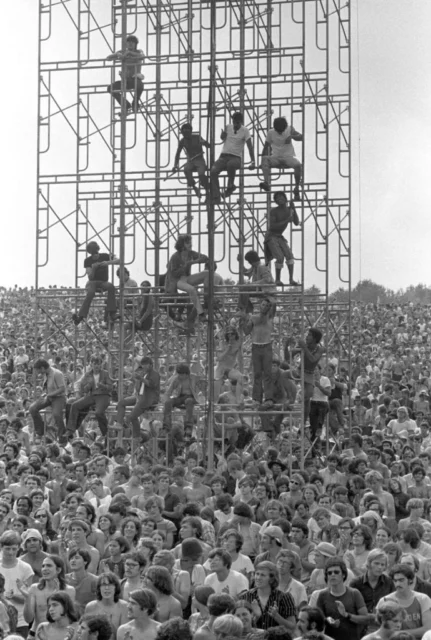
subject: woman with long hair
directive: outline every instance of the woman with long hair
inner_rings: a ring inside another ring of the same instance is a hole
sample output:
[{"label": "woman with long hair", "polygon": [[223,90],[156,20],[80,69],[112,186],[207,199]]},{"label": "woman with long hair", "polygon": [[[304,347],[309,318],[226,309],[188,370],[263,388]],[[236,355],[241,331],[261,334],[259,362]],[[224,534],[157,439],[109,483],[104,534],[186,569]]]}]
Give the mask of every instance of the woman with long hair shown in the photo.
[{"label": "woman with long hair", "polygon": [[50,596],[58,591],[62,591],[66,593],[73,599],[75,598],[75,591],[74,587],[67,585],[65,578],[65,564],[62,558],[56,555],[49,555],[43,560],[41,571],[42,577],[39,582],[30,586],[25,602],[23,615],[25,619],[30,625],[33,621],[32,630],[35,631],[39,624],[46,620],[47,606],[48,600]]},{"label": "woman with long hair", "polygon": [[356,526],[353,530],[351,536],[352,546],[352,550],[347,550],[343,557],[348,569],[352,571],[356,577],[362,576],[366,571],[366,564],[368,556],[373,544],[373,539],[372,534],[368,526],[362,524]]},{"label": "woman with long hair", "polygon": [[112,539],[113,534],[115,534],[116,530],[116,526],[112,517],[111,514],[107,513],[100,516],[98,520],[98,529],[103,533],[104,539],[104,552],[101,557],[105,558],[109,556],[109,544]]},{"label": "woman with long hair", "polygon": [[130,549],[134,551],[137,550],[138,543],[141,536],[142,526],[140,520],[136,517],[132,516],[128,516],[122,521],[121,528],[121,533],[126,539],[130,545]]},{"label": "woman with long hair", "polygon": [[57,540],[57,532],[53,529],[52,522],[52,517],[48,510],[44,508],[39,508],[34,512],[35,528],[37,528],[41,534],[45,543],[48,545],[52,541]]},{"label": "woman with long hair", "polygon": [[48,597],[47,605],[47,612],[46,616],[47,622],[43,622],[39,624],[36,630],[36,636],[37,640],[67,640],[72,637],[74,631],[77,627],[78,616],[77,616],[71,596],[64,591],[59,591]]},{"label": "woman with long hair", "polygon": [[100,575],[97,581],[96,597],[97,599],[90,602],[86,605],[85,614],[99,615],[102,614],[106,616],[114,629],[115,634],[120,626],[128,622],[127,601],[120,599],[121,591],[121,586],[119,578],[113,572],[108,572]]},{"label": "woman with long hair", "polygon": [[174,617],[182,617],[182,607],[179,601],[173,595],[174,590],[172,577],[167,568],[159,565],[152,565],[145,574],[144,581],[145,586],[153,592],[157,598],[158,608],[155,618],[158,622],[164,622]]},{"label": "woman with long hair", "polygon": [[397,522],[404,518],[408,517],[408,511],[406,505],[409,500],[409,496],[403,492],[402,485],[400,479],[395,477],[390,479],[388,489],[389,489],[389,493],[393,496],[395,508],[395,518]]}]

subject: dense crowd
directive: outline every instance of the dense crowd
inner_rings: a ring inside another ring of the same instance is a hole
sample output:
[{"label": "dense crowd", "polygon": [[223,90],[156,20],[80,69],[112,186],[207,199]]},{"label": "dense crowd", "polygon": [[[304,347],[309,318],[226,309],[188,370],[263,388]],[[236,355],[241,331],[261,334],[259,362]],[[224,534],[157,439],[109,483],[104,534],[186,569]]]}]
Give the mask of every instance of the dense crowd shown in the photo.
[{"label": "dense crowd", "polygon": [[[132,399],[152,370],[160,377],[161,424],[175,445],[156,451],[150,447],[153,426],[143,412],[128,424],[111,379],[110,400],[114,418],[109,423],[100,419],[106,408],[88,416],[73,404],[95,391],[86,387],[90,371],[98,386],[109,383],[104,345],[95,337],[74,347],[72,331],[58,332],[51,341],[34,341],[34,292],[17,289],[0,291],[0,411],[0,634],[51,640],[90,638],[128,640],[196,640],[299,638],[431,639],[431,448],[429,309],[418,305],[356,305],[352,311],[352,368],[342,348],[324,351],[315,371],[306,429],[305,459],[301,459],[302,430],[289,415],[302,396],[299,355],[291,336],[286,336],[285,351],[273,360],[273,385],[279,385],[283,401],[280,416],[247,420],[254,370],[241,373],[232,366],[216,379],[218,402],[231,410],[229,427],[218,434],[225,440],[209,466],[198,439],[200,426],[195,404],[176,414],[172,394],[185,367],[192,385],[203,377],[205,364],[196,357],[189,363],[177,363],[167,348],[155,372],[144,343],[137,342],[125,366],[127,393]],[[33,407],[52,391],[59,372],[65,382],[65,407],[70,438],[61,433],[54,404],[48,402],[46,417]],[[67,298],[59,298],[52,313],[59,324],[71,314]],[[108,449],[107,434],[115,436]]]}]

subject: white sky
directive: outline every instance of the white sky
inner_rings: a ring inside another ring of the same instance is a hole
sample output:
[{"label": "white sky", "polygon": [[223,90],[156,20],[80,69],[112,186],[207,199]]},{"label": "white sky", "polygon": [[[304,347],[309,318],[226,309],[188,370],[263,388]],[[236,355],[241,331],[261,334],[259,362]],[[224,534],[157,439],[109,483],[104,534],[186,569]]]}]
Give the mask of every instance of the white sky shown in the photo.
[{"label": "white sky", "polygon": [[[353,286],[360,278],[370,278],[392,290],[421,282],[430,285],[429,256],[431,183],[430,174],[431,101],[429,27],[431,23],[431,1],[423,0],[352,0],[353,60],[353,146],[353,193],[352,222]],[[0,285],[28,286],[34,283],[36,168],[37,26],[37,0],[15,0],[2,5],[2,37],[0,43],[3,97],[0,107],[2,222],[2,248],[0,252]],[[356,43],[356,8],[359,1],[359,57]],[[358,68],[360,92],[358,101],[357,90]]]}]

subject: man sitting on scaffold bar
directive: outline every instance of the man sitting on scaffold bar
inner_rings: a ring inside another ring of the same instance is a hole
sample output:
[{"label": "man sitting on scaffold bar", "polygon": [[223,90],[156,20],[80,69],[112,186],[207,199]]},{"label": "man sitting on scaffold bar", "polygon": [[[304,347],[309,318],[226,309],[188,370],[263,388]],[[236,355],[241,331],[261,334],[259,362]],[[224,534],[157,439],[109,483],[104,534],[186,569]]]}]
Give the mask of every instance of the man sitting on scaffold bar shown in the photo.
[{"label": "man sitting on scaffold bar", "polygon": [[[133,105],[126,99],[126,107],[128,112],[133,110],[136,114],[139,108],[139,101],[143,91],[143,85],[142,81],[144,77],[141,73],[141,67],[144,56],[143,51],[137,48],[139,41],[137,37],[133,35],[129,35],[126,40],[127,50],[116,52],[108,56],[106,60],[126,60],[126,89],[129,91],[134,91],[134,96]],[[107,89],[108,93],[112,94],[115,100],[122,106],[122,98],[121,93],[122,85],[122,81],[120,80],[109,85]]]},{"label": "man sitting on scaffold bar", "polygon": [[107,301],[105,313],[105,322],[108,323],[108,319],[114,323],[117,309],[116,305],[115,288],[113,284],[108,281],[109,272],[108,265],[117,265],[120,261],[112,255],[99,253],[100,246],[94,241],[87,244],[86,251],[91,255],[85,259],[84,264],[89,280],[86,285],[87,293],[86,297],[78,313],[72,315],[73,322],[78,325],[87,317],[91,303],[97,291],[102,290],[107,291]]}]

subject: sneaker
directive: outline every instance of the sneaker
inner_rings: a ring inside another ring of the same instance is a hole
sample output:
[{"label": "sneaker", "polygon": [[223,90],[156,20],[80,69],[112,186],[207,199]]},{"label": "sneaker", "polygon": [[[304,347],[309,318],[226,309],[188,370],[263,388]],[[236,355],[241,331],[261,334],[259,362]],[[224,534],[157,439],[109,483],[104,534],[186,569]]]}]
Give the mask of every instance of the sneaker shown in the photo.
[{"label": "sneaker", "polygon": [[301,200],[299,188],[297,187],[293,190],[294,200],[296,202],[297,202]]},{"label": "sneaker", "polygon": [[78,326],[84,319],[84,318],[80,316],[76,313],[75,312],[72,316],[72,319],[75,325]]},{"label": "sneaker", "polygon": [[301,286],[299,282],[292,280],[289,281],[289,286]]},{"label": "sneaker", "polygon": [[265,400],[265,402],[261,405],[260,410],[265,411],[265,410],[269,410],[273,408],[274,404],[273,400],[267,399],[269,400]]},{"label": "sneaker", "polygon": [[231,186],[226,188],[224,192],[223,197],[226,199],[238,188],[234,185]]},{"label": "sneaker", "polygon": [[276,286],[284,287],[285,286],[283,282],[279,280],[278,280],[275,282]]}]

